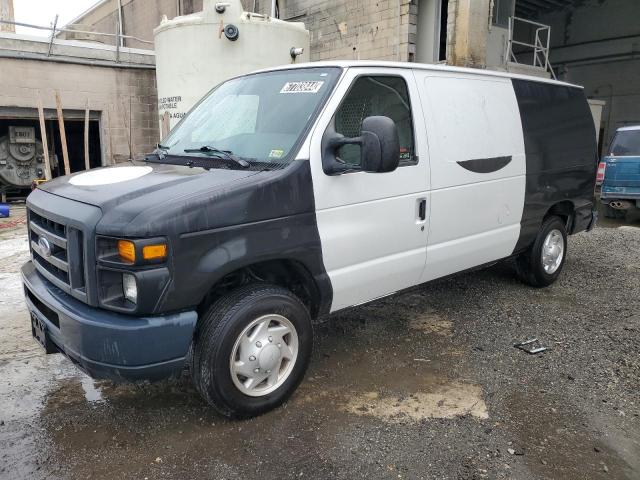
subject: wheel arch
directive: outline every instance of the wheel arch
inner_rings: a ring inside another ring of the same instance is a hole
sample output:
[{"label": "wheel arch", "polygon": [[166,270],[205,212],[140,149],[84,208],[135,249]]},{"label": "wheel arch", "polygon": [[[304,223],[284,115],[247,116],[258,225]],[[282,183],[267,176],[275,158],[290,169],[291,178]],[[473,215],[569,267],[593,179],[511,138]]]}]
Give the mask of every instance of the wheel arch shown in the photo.
[{"label": "wheel arch", "polygon": [[325,305],[328,301],[326,293],[319,284],[322,280],[316,279],[307,266],[301,260],[290,258],[267,258],[241,264],[236,264],[228,270],[214,279],[199,303],[197,310],[199,317],[204,313],[209,306],[225,293],[244,285],[252,283],[271,283],[288,289],[302,301],[309,311],[310,317],[315,318],[329,308]]},{"label": "wheel arch", "polygon": [[574,203],[570,200],[563,200],[553,204],[547,211],[542,220],[542,222],[551,216],[557,216],[563,219],[567,232],[571,232],[573,223],[575,218],[575,214],[576,208]]}]

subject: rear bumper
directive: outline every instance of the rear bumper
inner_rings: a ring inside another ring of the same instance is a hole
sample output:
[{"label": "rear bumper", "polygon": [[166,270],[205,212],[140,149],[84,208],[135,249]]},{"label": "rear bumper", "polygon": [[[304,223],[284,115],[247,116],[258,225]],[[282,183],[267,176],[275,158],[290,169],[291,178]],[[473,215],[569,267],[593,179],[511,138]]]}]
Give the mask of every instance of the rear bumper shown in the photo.
[{"label": "rear bumper", "polygon": [[605,182],[602,187],[600,195],[601,200],[603,203],[607,203],[612,200],[627,200],[636,201],[636,204],[640,205],[640,186],[625,186],[621,187],[608,184]]},{"label": "rear bumper", "polygon": [[614,201],[624,201],[631,202],[631,205],[637,207],[635,208],[640,208],[640,198],[636,195],[637,196],[613,195],[608,196],[601,196],[600,199],[601,203],[607,205]]},{"label": "rear bumper", "polygon": [[177,376],[181,373],[191,342],[197,319],[197,312],[190,311],[158,316],[138,317],[120,314],[88,306],[67,294],[46,280],[35,270],[35,266],[29,261],[22,268],[22,276],[25,289],[25,299],[30,313],[40,321],[46,332],[47,345],[52,345],[94,378],[107,378],[118,381],[155,380],[172,376]]}]

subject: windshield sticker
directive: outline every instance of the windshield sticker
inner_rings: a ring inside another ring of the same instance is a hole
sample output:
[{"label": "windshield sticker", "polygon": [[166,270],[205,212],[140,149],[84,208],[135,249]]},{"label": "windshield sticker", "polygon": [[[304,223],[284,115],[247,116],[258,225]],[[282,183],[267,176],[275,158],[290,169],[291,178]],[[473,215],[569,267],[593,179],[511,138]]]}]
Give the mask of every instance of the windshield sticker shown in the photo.
[{"label": "windshield sticker", "polygon": [[268,157],[269,158],[282,158],[284,154],[284,150],[280,149],[272,149],[269,154]]},{"label": "windshield sticker", "polygon": [[324,83],[324,81],[299,81],[297,82],[288,82],[284,85],[280,91],[280,93],[318,93],[318,92]]}]

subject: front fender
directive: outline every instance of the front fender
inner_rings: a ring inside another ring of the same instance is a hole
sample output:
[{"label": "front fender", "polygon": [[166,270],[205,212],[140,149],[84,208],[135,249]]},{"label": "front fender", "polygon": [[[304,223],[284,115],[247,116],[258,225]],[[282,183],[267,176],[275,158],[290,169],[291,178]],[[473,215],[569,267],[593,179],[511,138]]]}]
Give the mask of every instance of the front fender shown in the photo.
[{"label": "front fender", "polygon": [[290,260],[301,264],[312,276],[321,298],[320,305],[330,304],[331,288],[329,279],[324,267],[315,217],[315,213],[304,213],[286,217],[183,235],[179,241],[179,245],[175,250],[179,256],[174,263],[174,278],[161,308],[164,311],[197,306],[202,300],[221,279],[231,273],[252,265],[272,260]]}]

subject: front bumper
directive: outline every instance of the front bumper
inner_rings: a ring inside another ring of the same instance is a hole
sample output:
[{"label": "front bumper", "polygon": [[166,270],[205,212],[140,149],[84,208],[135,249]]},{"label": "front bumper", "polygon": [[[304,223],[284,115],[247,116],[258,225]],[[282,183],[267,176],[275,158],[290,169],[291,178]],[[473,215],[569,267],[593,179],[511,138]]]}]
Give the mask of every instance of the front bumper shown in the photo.
[{"label": "front bumper", "polygon": [[68,357],[94,378],[107,378],[118,381],[154,380],[180,375],[190,346],[197,319],[197,313],[192,311],[156,316],[139,317],[116,313],[90,306],[70,296],[45,279],[37,271],[30,260],[22,268],[22,274],[26,303],[30,312],[44,328],[48,352],[50,345]]}]

